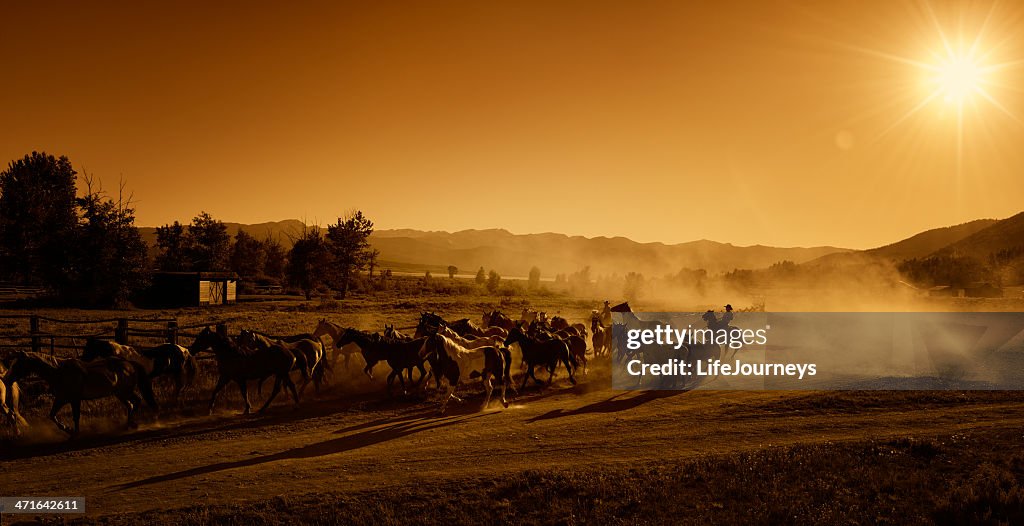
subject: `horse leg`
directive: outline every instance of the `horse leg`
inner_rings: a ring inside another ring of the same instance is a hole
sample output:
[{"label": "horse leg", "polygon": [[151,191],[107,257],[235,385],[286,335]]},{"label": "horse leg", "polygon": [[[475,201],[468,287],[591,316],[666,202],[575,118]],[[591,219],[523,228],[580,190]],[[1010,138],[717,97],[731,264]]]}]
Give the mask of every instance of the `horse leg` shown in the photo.
[{"label": "horse leg", "polygon": [[64,424],[57,419],[57,412],[70,402],[64,400],[55,398],[49,416],[52,421],[56,424],[58,428],[72,436],[75,434]]},{"label": "horse leg", "polygon": [[523,373],[523,379],[520,388],[519,387],[520,390],[525,389],[527,382],[530,378],[531,370],[532,372],[532,366],[529,371]]},{"label": "horse leg", "polygon": [[485,388],[486,396],[483,404],[480,410],[486,410],[489,405],[493,391],[493,386],[491,380],[491,375],[489,371],[485,371],[484,376],[482,382]]},{"label": "horse leg", "polygon": [[507,388],[509,383],[507,378],[503,377],[501,385],[501,399],[503,407],[508,408],[509,404],[507,400],[506,394]]},{"label": "horse leg", "polygon": [[174,396],[175,403],[178,408],[182,408],[183,404],[181,400],[181,394],[184,388],[185,382],[183,377],[183,373],[179,371],[178,373],[173,376],[173,380],[175,384]]},{"label": "horse leg", "polygon": [[218,382],[214,389],[209,403],[208,409],[208,413],[212,415],[216,399],[220,391],[226,386],[229,381],[229,378],[225,376],[221,376],[218,380]]},{"label": "horse leg", "polygon": [[[265,411],[280,392],[283,380],[280,375],[275,379],[275,383],[272,391],[270,395],[264,404],[258,412],[262,414]],[[287,373],[285,373],[284,377],[287,377]],[[291,381],[289,377],[288,379],[289,383]]]},{"label": "horse leg", "polygon": [[135,410],[142,402],[140,398],[133,393],[130,393],[119,397],[126,409],[127,417],[126,427],[129,429],[135,429],[139,426],[134,422],[134,414]]},{"label": "horse leg", "polygon": [[247,392],[247,381],[244,379],[236,379],[236,382],[239,388],[242,398],[244,402],[244,410],[243,414],[248,415],[251,411],[251,404]]},{"label": "horse leg", "polygon": [[394,379],[396,375],[401,379],[401,375],[394,370],[388,375],[386,384],[387,394],[390,398],[392,395],[392,386]]},{"label": "horse leg", "polygon": [[76,436],[79,434],[80,430],[81,404],[81,400],[75,400],[71,402],[72,414],[74,426],[74,431],[73,435]]},{"label": "horse leg", "polygon": [[296,390],[296,387],[290,376],[286,375],[283,380],[285,385],[293,395],[293,399],[295,404],[295,408],[298,408],[299,404],[299,394]]},{"label": "horse leg", "polygon": [[443,401],[439,409],[439,414],[445,414],[447,405],[450,399],[454,396],[455,386],[454,384],[449,383],[447,395],[445,396]]},{"label": "horse leg", "polygon": [[576,385],[577,382],[574,376],[574,371],[571,364],[569,357],[567,355],[562,359],[568,373],[570,382],[572,385]]},{"label": "horse leg", "polygon": [[318,361],[313,373],[313,378],[315,394],[316,397],[319,397],[321,385],[321,383],[324,377],[324,370],[325,364],[322,359]]},{"label": "horse leg", "polygon": [[[408,395],[406,384],[404,377],[402,373],[404,371],[399,371],[397,377],[399,379],[403,393],[403,397]],[[409,378],[409,383],[411,384],[413,383],[412,376],[412,369],[411,367],[406,370]]]}]

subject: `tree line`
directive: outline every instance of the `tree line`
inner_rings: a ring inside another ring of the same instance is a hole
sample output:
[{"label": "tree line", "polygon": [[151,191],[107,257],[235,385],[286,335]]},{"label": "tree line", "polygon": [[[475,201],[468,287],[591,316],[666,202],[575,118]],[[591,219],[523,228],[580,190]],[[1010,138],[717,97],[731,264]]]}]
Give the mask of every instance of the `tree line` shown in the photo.
[{"label": "tree line", "polygon": [[301,290],[308,298],[321,287],[335,288],[344,299],[354,278],[365,268],[374,268],[378,254],[367,242],[374,225],[360,210],[347,213],[324,231],[317,227],[306,228],[288,249],[278,240],[270,238],[258,239],[241,229],[232,239],[225,224],[202,211],[187,225],[176,222],[157,228],[154,258],[135,224],[135,208],[122,180],[114,196],[103,190],[96,178],[82,172],[83,190],[79,196],[79,175],[66,156],[57,157],[41,152],[33,152],[9,163],[0,174],[0,281],[42,286],[60,303],[82,306],[114,306],[127,304],[148,286],[153,271],[234,272],[250,280],[284,281]]}]

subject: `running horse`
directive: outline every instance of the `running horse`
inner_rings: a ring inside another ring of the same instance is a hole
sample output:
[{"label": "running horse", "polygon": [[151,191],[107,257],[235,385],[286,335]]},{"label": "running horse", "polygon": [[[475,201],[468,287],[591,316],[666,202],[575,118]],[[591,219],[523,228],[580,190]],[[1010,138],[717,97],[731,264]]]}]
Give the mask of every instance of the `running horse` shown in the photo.
[{"label": "running horse", "polygon": [[515,321],[510,318],[499,310],[493,310],[484,313],[482,317],[482,328],[496,327],[500,327],[508,331],[512,330],[515,326]]},{"label": "running horse", "polygon": [[[395,378],[399,379],[404,393],[408,394],[402,372],[408,371],[409,382],[415,386],[423,382],[428,374],[423,364],[424,360],[419,354],[426,339],[422,338],[408,341],[389,339],[382,336],[348,328],[340,337],[339,342],[342,346],[353,342],[360,348],[366,364],[363,371],[369,378],[373,378],[372,370],[375,365],[381,361],[386,361],[393,371],[388,375],[386,388],[388,396],[392,396],[392,385]],[[413,368],[420,370],[420,377],[417,381],[413,381]]]},{"label": "running horse", "polygon": [[[472,379],[480,377],[484,386],[486,395],[480,410],[486,410],[490,403],[494,387],[492,381],[493,377],[501,383],[501,402],[505,408],[509,406],[506,396],[507,387],[511,384],[510,366],[511,362],[511,353],[507,347],[486,346],[471,350],[460,345],[454,340],[438,332],[427,338],[419,353],[420,358],[430,360],[435,377],[444,377],[449,385],[439,408],[439,413],[444,415],[448,402],[452,399],[461,400],[454,396],[455,389],[465,375]],[[473,361],[482,357],[484,364],[482,370],[469,372]]]},{"label": "running horse", "polygon": [[[118,357],[101,358],[88,362],[78,359],[57,359],[36,353],[20,352],[14,355],[13,362],[4,377],[3,384],[12,385],[31,376],[38,376],[46,383],[54,399],[49,416],[59,429],[72,436],[77,436],[80,430],[81,402],[85,400],[95,400],[113,396],[119,399],[127,410],[127,426],[135,429],[134,413],[144,400],[154,411],[158,408],[148,376],[140,365]],[[71,404],[74,425],[73,430],[58,419],[57,414],[63,407]],[[142,395],[142,400],[136,393],[136,388]]]},{"label": "running horse", "polygon": [[289,375],[296,361],[294,354],[276,345],[263,349],[242,348],[230,338],[205,327],[198,335],[189,349],[193,355],[209,351],[213,353],[218,365],[219,378],[211,397],[208,410],[212,414],[218,394],[227,384],[233,381],[237,384],[245,404],[245,414],[250,414],[251,406],[247,392],[247,380],[261,380],[270,376],[276,376],[275,384],[271,394],[259,411],[264,412],[279,393],[284,385],[292,394],[296,408],[300,404],[297,390]]},{"label": "running horse", "polygon": [[[244,347],[268,349],[275,345],[291,353],[295,358],[295,364],[292,370],[298,370],[302,377],[302,382],[299,388],[299,396],[303,394],[310,381],[314,382],[315,393],[319,394],[325,375],[324,344],[320,339],[308,334],[303,334],[282,338],[273,338],[266,334],[249,330],[242,330],[238,339],[238,344]],[[264,383],[261,378],[259,384]]]},{"label": "running horse", "polygon": [[[609,327],[613,330],[616,325],[630,329],[650,330],[654,330],[665,323],[657,320],[641,320],[631,309],[627,301],[606,309],[611,313],[619,313],[624,323],[620,324],[614,323]],[[618,356],[620,361],[625,361],[634,357],[642,353],[642,350],[634,350],[624,349],[624,352]],[[613,348],[613,357],[615,348]]]},{"label": "running horse", "polygon": [[344,364],[346,371],[349,369],[351,356],[359,352],[351,349],[345,350],[344,346],[337,343],[346,329],[347,328],[326,319],[320,319],[317,326],[312,335],[316,339],[322,339],[323,336],[330,336],[332,341],[333,351],[331,361],[335,366],[340,355],[344,360]]},{"label": "running horse", "polygon": [[598,310],[593,310],[591,317],[591,321],[592,343],[595,356],[601,356],[611,351],[612,341],[612,329],[603,325]]},{"label": "running horse", "polygon": [[549,372],[547,386],[551,384],[557,364],[561,361],[567,370],[570,382],[575,386],[574,368],[569,347],[565,341],[555,338],[545,341],[539,341],[529,336],[517,327],[511,331],[504,341],[504,346],[507,347],[514,343],[518,343],[522,352],[523,359],[527,365],[527,372],[524,376],[520,389],[524,389],[528,379],[532,378],[539,385],[544,386],[543,382],[536,378],[534,368],[538,365],[543,365]]},{"label": "running horse", "polygon": [[15,383],[7,384],[6,377],[8,370],[4,363],[0,361],[0,413],[13,429],[16,435],[20,435],[20,428],[29,426],[19,412],[21,391],[19,386]]},{"label": "running horse", "polygon": [[178,407],[182,405],[181,394],[184,389],[193,385],[198,371],[198,365],[196,359],[185,347],[168,343],[154,347],[144,349],[140,352],[130,346],[96,338],[88,338],[80,358],[87,362],[102,358],[119,357],[140,365],[144,369],[151,380],[163,376],[169,377],[174,383],[175,387],[173,397]]}]

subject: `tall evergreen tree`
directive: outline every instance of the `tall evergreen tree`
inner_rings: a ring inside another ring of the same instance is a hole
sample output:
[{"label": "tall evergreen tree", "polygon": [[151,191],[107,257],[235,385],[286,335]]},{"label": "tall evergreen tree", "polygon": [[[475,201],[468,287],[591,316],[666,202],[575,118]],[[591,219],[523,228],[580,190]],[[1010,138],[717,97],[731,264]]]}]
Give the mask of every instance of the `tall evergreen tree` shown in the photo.
[{"label": "tall evergreen tree", "polygon": [[76,172],[66,156],[56,157],[45,153],[34,152],[8,164],[8,168],[0,173],[0,278],[61,287],[67,284],[72,243],[78,221],[76,203]]},{"label": "tall evergreen tree", "polygon": [[342,299],[346,297],[351,278],[360,270],[365,267],[370,246],[368,240],[373,231],[373,223],[360,211],[356,211],[343,218],[339,218],[336,224],[328,226],[327,237],[329,244],[329,249],[333,258],[332,263],[336,274],[334,277]]}]

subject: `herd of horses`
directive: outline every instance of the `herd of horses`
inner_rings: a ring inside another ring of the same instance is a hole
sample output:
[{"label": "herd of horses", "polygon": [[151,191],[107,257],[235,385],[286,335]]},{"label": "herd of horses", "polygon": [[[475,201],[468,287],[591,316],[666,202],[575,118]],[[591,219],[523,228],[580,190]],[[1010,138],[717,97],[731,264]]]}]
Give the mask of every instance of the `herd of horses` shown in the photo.
[{"label": "herd of horses", "polygon": [[[165,377],[173,384],[172,401],[180,407],[182,391],[194,385],[199,369],[197,355],[211,353],[216,364],[218,378],[207,407],[212,414],[221,391],[232,382],[238,386],[246,415],[252,411],[248,390],[249,382],[255,380],[259,391],[266,379],[274,378],[273,390],[258,411],[264,412],[284,389],[296,405],[310,382],[318,393],[340,361],[347,370],[355,353],[361,355],[365,365],[362,372],[372,379],[375,365],[383,361],[392,369],[386,379],[386,395],[391,396],[396,378],[405,394],[412,389],[426,389],[432,376],[439,393],[446,382],[438,410],[443,415],[459,384],[480,378],[485,394],[481,410],[489,407],[495,389],[500,389],[501,404],[508,408],[508,388],[517,393],[532,379],[538,386],[550,385],[560,364],[574,386],[578,372],[587,375],[589,337],[595,357],[607,355],[611,348],[611,309],[606,301],[603,311],[593,310],[589,330],[585,323],[570,323],[567,319],[524,308],[518,321],[495,309],[483,314],[480,325],[467,318],[449,322],[436,313],[423,312],[413,334],[404,334],[388,324],[382,333],[370,333],[321,319],[314,331],[281,338],[246,329],[234,337],[206,326],[188,347],[168,343],[140,350],[113,341],[89,338],[78,358],[58,358],[34,352],[14,352],[0,362],[0,417],[17,432],[28,425],[19,412],[19,401],[24,395],[18,384],[37,377],[54,400],[48,416],[57,427],[73,437],[79,433],[82,401],[116,397],[126,409],[128,428],[135,428],[134,414],[143,402],[155,412],[159,408],[153,388],[154,379]],[[512,380],[512,347],[519,347],[522,381],[517,389]],[[66,425],[56,416],[66,406],[71,405],[73,426]],[[549,372],[545,382],[536,376],[538,367]]]}]

